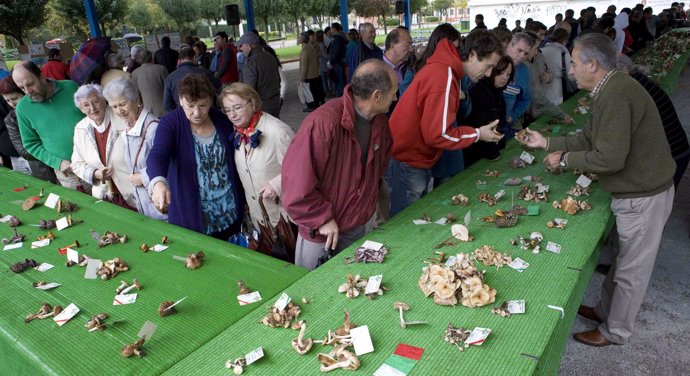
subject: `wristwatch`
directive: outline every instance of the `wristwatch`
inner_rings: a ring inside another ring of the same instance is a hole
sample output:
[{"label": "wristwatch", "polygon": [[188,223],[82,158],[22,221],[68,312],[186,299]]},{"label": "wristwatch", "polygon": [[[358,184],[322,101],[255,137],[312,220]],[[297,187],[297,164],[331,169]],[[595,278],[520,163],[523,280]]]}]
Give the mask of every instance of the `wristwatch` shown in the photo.
[{"label": "wristwatch", "polygon": [[565,158],[566,153],[564,152],[560,154],[559,164],[561,168],[565,168],[567,167],[566,163]]}]

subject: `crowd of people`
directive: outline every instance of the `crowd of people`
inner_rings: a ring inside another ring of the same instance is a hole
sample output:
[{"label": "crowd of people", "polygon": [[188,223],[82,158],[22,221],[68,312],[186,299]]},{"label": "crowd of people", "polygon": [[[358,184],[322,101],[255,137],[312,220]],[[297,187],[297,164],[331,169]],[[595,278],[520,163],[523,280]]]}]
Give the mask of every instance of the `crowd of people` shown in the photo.
[{"label": "crowd of people", "polygon": [[300,34],[299,84],[306,84],[312,96],[305,103],[307,115],[296,133],[279,118],[287,83],[275,51],[255,32],[245,33],[236,43],[223,32],[215,34],[213,53],[206,52],[206,44],[191,38],[176,52],[166,36],[155,54],[138,45],[131,48],[131,62],[125,67],[123,57],[115,52],[106,58],[107,71],[82,86],[29,62],[17,63],[10,76],[0,81],[0,91],[8,108],[0,141],[0,150],[14,169],[95,196],[142,214],[225,240],[249,227],[276,225],[282,216],[290,219],[298,232],[294,263],[312,270],[379,224],[414,203],[440,183],[481,159],[498,160],[507,141],[541,115],[553,116],[566,125],[575,121],[558,106],[579,88],[591,92],[594,114],[575,137],[546,138],[533,131],[517,141],[552,152],[543,160],[549,169],[574,168],[599,174],[602,188],[611,193],[621,245],[603,288],[600,306],[580,309],[583,316],[603,322],[597,329],[575,335],[580,342],[596,346],[627,342],[648,281],[665,222],[669,215],[675,189],[690,159],[689,143],[668,96],[627,57],[650,41],[686,21],[684,4],[676,4],[658,17],[640,6],[617,13],[614,5],[598,18],[593,7],[583,10],[578,21],[570,9],[550,27],[532,19],[510,31],[505,20],[491,30],[477,14],[475,28],[465,36],[448,23],[436,27],[423,48],[414,51],[410,31],[400,26],[387,34],[383,48],[375,45],[376,27],[366,22],[346,34],[340,24]]}]

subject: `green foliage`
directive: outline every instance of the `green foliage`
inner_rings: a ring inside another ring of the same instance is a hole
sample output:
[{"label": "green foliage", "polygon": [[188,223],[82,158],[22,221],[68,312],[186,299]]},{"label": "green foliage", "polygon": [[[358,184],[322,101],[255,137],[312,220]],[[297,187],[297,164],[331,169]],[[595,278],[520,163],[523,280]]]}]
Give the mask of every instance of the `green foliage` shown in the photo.
[{"label": "green foliage", "polygon": [[179,32],[182,33],[189,28],[189,24],[196,22],[199,18],[199,15],[197,5],[198,5],[197,1],[164,0],[156,0],[158,4],[163,11],[175,24]]},{"label": "green foliage", "polygon": [[[397,18],[387,18],[385,21],[385,25],[388,26],[394,26],[396,27],[400,25],[400,20]],[[384,23],[383,19],[381,18],[380,17],[377,21],[379,25],[383,25]]]},{"label": "green foliage", "polygon": [[[127,13],[129,6],[127,0],[96,0],[94,3],[99,24],[102,33],[107,36],[108,30],[112,29],[119,25]],[[82,0],[51,0],[51,5],[58,17],[68,24],[77,25],[84,27],[88,27],[85,8]]]},{"label": "green foliage", "polygon": [[44,23],[46,14],[45,0],[3,0],[0,4],[0,34],[12,36],[22,44],[25,43],[24,39],[27,31],[33,28],[40,26]]},{"label": "green foliage", "polygon": [[205,20],[214,21],[217,25],[220,20],[225,18],[225,14],[224,5],[229,2],[225,0],[198,0],[198,4],[197,7],[200,17]]},{"label": "green foliage", "polygon": [[439,17],[435,16],[429,16],[424,18],[426,23],[427,22],[430,23],[437,22],[439,21]]},{"label": "green foliage", "polygon": [[269,22],[280,15],[284,10],[284,4],[282,1],[268,0],[253,0],[254,9],[255,17],[263,21],[266,34],[268,31],[268,26]]},{"label": "green foliage", "polygon": [[455,2],[454,0],[433,0],[432,4],[434,9],[441,12],[441,14],[446,14],[448,8],[454,6]]}]

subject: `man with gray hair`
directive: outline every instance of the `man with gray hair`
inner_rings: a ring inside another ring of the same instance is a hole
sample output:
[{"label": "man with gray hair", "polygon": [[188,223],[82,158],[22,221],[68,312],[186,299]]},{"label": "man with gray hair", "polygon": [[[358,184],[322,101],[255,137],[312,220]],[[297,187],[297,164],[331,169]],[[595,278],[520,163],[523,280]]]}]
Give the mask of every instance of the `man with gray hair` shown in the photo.
[{"label": "man with gray hair", "polygon": [[520,141],[530,147],[545,149],[552,152],[543,160],[547,168],[554,170],[568,167],[598,174],[601,188],[612,194],[611,208],[616,218],[620,247],[616,250],[615,261],[603,284],[598,305],[594,307],[581,305],[577,314],[599,323],[598,328],[573,335],[575,340],[590,346],[603,346],[626,343],[633,332],[635,319],[642,303],[653,268],[665,224],[671,212],[674,194],[673,177],[675,166],[663,129],[662,121],[652,99],[634,79],[616,69],[616,55],[613,41],[602,33],[587,33],[576,39],[570,72],[575,75],[578,87],[591,92],[591,114],[582,132],[573,136],[545,138],[539,132],[528,131],[526,137]]},{"label": "man with gray hair", "polygon": [[285,161],[290,160],[282,167],[283,206],[291,218],[299,227],[295,256],[295,264],[313,270],[321,257],[341,251],[372,229],[375,218],[379,188],[391,154],[392,139],[386,114],[391,103],[395,99],[398,86],[396,75],[382,60],[371,59],[363,62],[354,73],[351,84],[346,85],[343,96],[328,102],[311,113],[306,117],[286,152]]},{"label": "man with gray hair", "polygon": [[359,25],[358,29],[360,40],[356,42],[357,44],[352,53],[348,62],[348,77],[347,82],[350,82],[353,74],[357,67],[362,61],[373,58],[376,59],[383,59],[383,50],[375,44],[376,30],[373,24],[368,22],[366,22]]},{"label": "man with gray hair", "polygon": [[165,66],[153,63],[153,53],[145,49],[141,56],[141,66],[132,73],[132,81],[140,92],[143,102],[143,106],[152,112],[155,116],[160,117],[166,114],[166,110],[164,104],[164,84],[165,80],[168,75],[168,71]]},{"label": "man with gray hair", "polygon": [[523,63],[529,54],[536,41],[527,33],[521,32],[513,35],[511,42],[505,47],[505,55],[508,55],[513,60],[514,66],[514,77],[513,81],[509,82],[503,94],[506,105],[506,121],[510,124],[512,128],[507,129],[506,140],[513,138],[515,131],[521,129],[521,118],[531,104],[531,90],[530,75],[528,67]]},{"label": "man with gray hair", "polygon": [[251,31],[242,35],[239,40],[235,43],[246,57],[242,71],[242,82],[250,86],[258,92],[262,102],[262,110],[277,118],[279,117],[281,104],[280,89],[281,82],[279,68],[279,61],[261,47],[259,36]]},{"label": "man with gray hair", "polygon": [[131,58],[130,64],[126,67],[126,72],[131,74],[135,70],[141,66],[141,59],[143,54],[146,49],[143,45],[135,45],[131,47],[130,54],[130,60]]}]

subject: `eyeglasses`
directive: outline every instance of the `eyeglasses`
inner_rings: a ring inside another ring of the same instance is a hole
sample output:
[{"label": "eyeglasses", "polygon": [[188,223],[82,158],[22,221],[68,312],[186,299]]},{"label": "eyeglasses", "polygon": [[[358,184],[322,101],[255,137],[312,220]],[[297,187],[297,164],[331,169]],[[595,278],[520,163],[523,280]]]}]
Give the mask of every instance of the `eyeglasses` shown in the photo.
[{"label": "eyeglasses", "polygon": [[236,114],[250,103],[248,100],[245,104],[241,105],[236,105],[229,108],[225,107],[224,106],[223,111],[225,114],[229,114],[232,112]]},{"label": "eyeglasses", "polygon": [[104,103],[100,100],[96,100],[89,102],[85,102],[81,103],[81,107],[86,109],[95,108],[99,108]]}]

